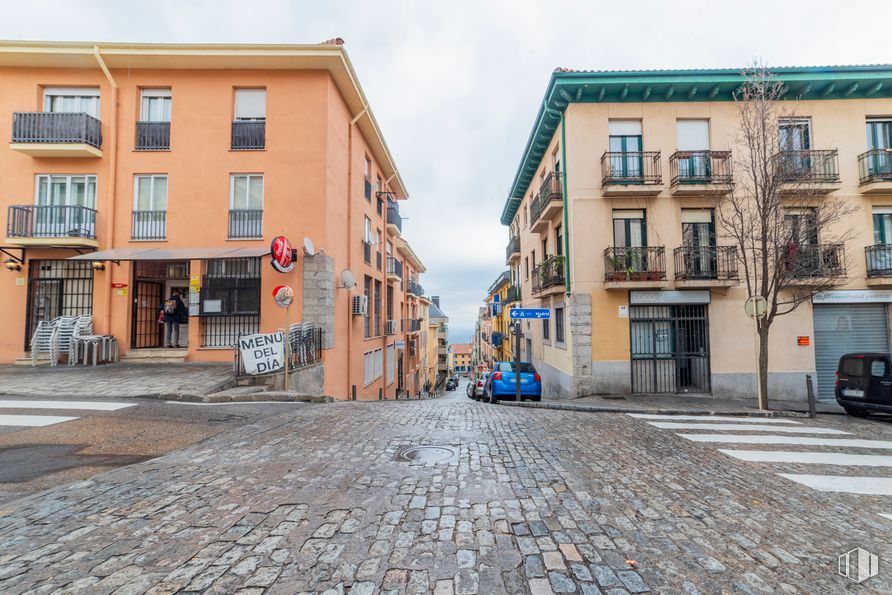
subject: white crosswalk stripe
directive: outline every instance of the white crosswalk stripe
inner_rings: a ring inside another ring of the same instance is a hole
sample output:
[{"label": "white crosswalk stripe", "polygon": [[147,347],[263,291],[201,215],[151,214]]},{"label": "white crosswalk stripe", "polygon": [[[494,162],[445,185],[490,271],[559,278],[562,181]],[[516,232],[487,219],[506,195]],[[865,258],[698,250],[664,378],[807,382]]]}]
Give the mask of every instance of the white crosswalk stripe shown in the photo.
[{"label": "white crosswalk stripe", "polygon": [[864,439],[828,438],[823,438],[800,436],[745,435],[721,434],[676,434],[688,440],[700,442],[757,444],[778,444],[811,446],[842,447],[880,449],[892,449],[892,441],[868,440]]},{"label": "white crosswalk stripe", "polygon": [[0,415],[0,426],[41,427],[79,419],[76,417],[56,416],[48,415]]},{"label": "white crosswalk stripe", "polygon": [[673,420],[686,421],[691,420],[707,422],[720,421],[731,421],[739,423],[772,424],[801,424],[802,422],[786,418],[766,418],[762,417],[754,418],[749,418],[726,416],[700,415],[676,415],[654,414],[628,414],[628,416],[639,419],[658,420]]},{"label": "white crosswalk stripe", "polygon": [[748,462],[764,462],[806,464],[840,465],[847,466],[869,466],[892,467],[892,456],[882,455],[861,455],[842,453],[785,451],[740,450],[718,449],[723,454]]},{"label": "white crosswalk stripe", "polygon": [[135,406],[135,403],[108,402],[88,401],[41,401],[19,400],[0,400],[0,409],[42,409],[65,410],[84,410],[107,411],[113,411]]},{"label": "white crosswalk stripe", "polygon": [[787,474],[780,472],[781,476],[819,491],[869,495],[892,495],[892,478],[825,475]]},{"label": "white crosswalk stripe", "polygon": [[662,429],[701,430],[753,431],[770,432],[812,434],[846,435],[851,433],[841,430],[803,426],[779,426],[748,424],[724,423],[699,423],[677,422],[645,422],[651,425]]}]

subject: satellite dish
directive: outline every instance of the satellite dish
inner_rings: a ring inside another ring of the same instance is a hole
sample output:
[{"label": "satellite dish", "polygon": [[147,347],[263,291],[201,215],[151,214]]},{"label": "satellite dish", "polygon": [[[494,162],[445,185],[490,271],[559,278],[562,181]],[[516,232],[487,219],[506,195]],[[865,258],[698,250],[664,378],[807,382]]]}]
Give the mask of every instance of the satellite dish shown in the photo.
[{"label": "satellite dish", "polygon": [[305,237],[303,242],[304,246],[304,251],[307,256],[313,256],[317,253],[314,245],[312,241],[309,237]]},{"label": "satellite dish", "polygon": [[341,280],[343,287],[349,290],[356,287],[356,281],[353,273],[348,269],[344,269],[341,274]]}]

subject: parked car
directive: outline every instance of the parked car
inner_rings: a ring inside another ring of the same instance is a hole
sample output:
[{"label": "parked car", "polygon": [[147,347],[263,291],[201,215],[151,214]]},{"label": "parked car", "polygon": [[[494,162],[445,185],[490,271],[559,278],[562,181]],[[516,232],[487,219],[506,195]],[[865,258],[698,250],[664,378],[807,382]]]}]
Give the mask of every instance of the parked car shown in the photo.
[{"label": "parked car", "polygon": [[[483,400],[489,403],[495,403],[499,400],[514,400],[516,396],[516,385],[515,362],[497,362],[494,367],[492,373],[489,377],[485,387]],[[521,401],[527,400],[540,401],[542,389],[540,376],[531,363],[522,362],[518,364],[520,377],[520,395]]]},{"label": "parked car", "polygon": [[835,395],[837,402],[849,415],[862,416],[870,412],[892,413],[892,360],[889,353],[852,353],[843,355],[840,359],[836,374]]},{"label": "parked car", "polygon": [[489,372],[483,372],[473,381],[474,389],[474,394],[473,398],[476,400],[480,400],[484,395],[485,385],[487,380],[489,376]]},{"label": "parked car", "polygon": [[446,385],[445,387],[447,391],[452,391],[456,389],[457,387],[457,381],[453,378],[451,378],[447,380]]},{"label": "parked car", "polygon": [[466,384],[466,393],[469,398],[475,399],[475,385],[476,383],[474,379],[470,379]]}]

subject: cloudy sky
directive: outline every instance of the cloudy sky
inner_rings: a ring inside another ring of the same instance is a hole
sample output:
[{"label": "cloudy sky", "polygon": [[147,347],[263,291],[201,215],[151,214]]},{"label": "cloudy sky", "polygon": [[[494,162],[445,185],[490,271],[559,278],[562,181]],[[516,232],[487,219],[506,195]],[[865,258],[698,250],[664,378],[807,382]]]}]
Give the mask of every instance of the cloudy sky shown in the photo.
[{"label": "cloudy sky", "polygon": [[403,206],[404,232],[430,271],[422,281],[428,294],[440,295],[443,309],[450,317],[453,343],[467,340],[486,289],[504,268],[507,233],[497,220],[551,72],[556,66],[597,69],[740,67],[757,58],[771,65],[811,65],[892,62],[892,43],[889,39],[892,5],[888,0],[772,0],[671,2],[648,0],[618,2],[549,0],[449,1],[227,0],[107,0],[23,1],[3,0],[0,39],[172,42],[308,43],[342,37],[410,192],[411,200]]}]

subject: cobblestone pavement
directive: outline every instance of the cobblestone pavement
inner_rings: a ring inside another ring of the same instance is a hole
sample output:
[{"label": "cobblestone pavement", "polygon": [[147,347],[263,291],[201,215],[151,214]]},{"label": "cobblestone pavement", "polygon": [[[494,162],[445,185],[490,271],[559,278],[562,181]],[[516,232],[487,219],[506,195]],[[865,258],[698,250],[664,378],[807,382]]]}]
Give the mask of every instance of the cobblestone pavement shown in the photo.
[{"label": "cobblestone pavement", "polygon": [[61,365],[56,367],[42,366],[0,366],[0,395],[11,395],[44,397],[48,396],[85,397],[109,397],[114,398],[147,396],[152,397],[165,394],[186,393],[205,394],[231,379],[231,366],[210,364],[116,364],[91,367]]},{"label": "cobblestone pavement", "polygon": [[[892,571],[869,580],[860,587],[837,575],[837,555],[858,545],[889,560],[892,523],[877,514],[889,511],[888,498],[814,491],[776,475],[782,467],[732,460],[712,444],[696,443],[631,416],[503,407],[473,403],[459,392],[432,401],[314,404],[253,423],[168,455],[9,503],[0,510],[0,591],[7,593],[377,593],[489,594],[494,593],[788,593],[891,592]],[[802,425],[841,429],[861,438],[892,439],[892,425],[827,415]],[[396,455],[421,445],[448,446],[454,453],[441,461],[399,462]],[[827,472],[823,465],[783,465],[785,472]],[[851,473],[883,476],[879,470]]]}]

